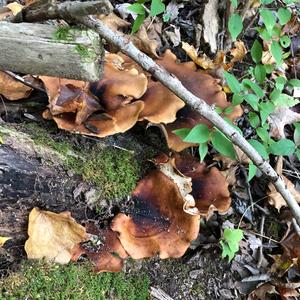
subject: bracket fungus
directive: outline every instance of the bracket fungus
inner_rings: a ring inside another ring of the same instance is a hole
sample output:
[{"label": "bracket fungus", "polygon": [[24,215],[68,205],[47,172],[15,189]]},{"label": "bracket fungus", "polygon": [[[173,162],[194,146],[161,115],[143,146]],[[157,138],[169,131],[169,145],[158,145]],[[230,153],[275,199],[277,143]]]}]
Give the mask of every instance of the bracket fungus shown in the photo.
[{"label": "bracket fungus", "polygon": [[117,233],[112,231],[110,228],[99,228],[92,224],[86,224],[86,231],[91,235],[91,239],[95,241],[95,246],[86,245],[82,244],[78,244],[72,248],[72,261],[77,261],[81,255],[86,255],[89,260],[91,260],[94,265],[94,270],[96,273],[105,272],[118,272],[122,270],[123,264],[123,260],[128,257],[128,255],[122,246],[117,236]]},{"label": "bracket fungus", "polygon": [[221,173],[217,168],[213,167],[209,168],[203,163],[199,163],[194,157],[190,156],[183,156],[175,155],[175,163],[176,167],[180,172],[186,176],[190,177],[192,180],[192,190],[191,194],[194,198],[195,202],[195,206],[199,211],[200,214],[209,217],[213,211],[217,211],[220,213],[226,213],[229,209],[231,204],[231,200],[230,193],[228,189],[228,184],[225,177]]},{"label": "bracket fungus", "polygon": [[[198,97],[204,100],[208,104],[224,109],[231,105],[228,101],[225,93],[219,84],[219,80],[204,72],[205,71],[198,70],[194,62],[177,63],[177,57],[168,49],[159,61],[157,59],[157,63],[164,67],[168,71],[178,77],[178,78],[186,88]],[[197,124],[205,124],[211,127],[212,125],[209,121],[205,119],[196,111],[188,107],[185,107],[178,112],[176,121],[165,126],[166,137],[169,148],[179,152],[193,145],[193,144],[184,142],[171,131],[182,128],[192,128]],[[239,105],[234,107],[231,113],[225,116],[229,119],[233,120],[242,115],[243,111]]]},{"label": "bracket fungus", "polygon": [[[191,128],[200,123],[212,126],[210,122],[202,117],[199,113],[187,106],[182,100],[160,83],[151,78],[150,74],[145,71],[128,57],[123,54],[106,53],[104,71],[104,77],[98,82],[87,83],[79,81],[47,77],[41,77],[45,85],[49,98],[49,111],[44,113],[44,117],[51,118],[57,123],[58,127],[72,132],[100,137],[104,137],[129,130],[139,121],[147,121],[160,126],[165,134],[169,148],[178,152],[194,144],[184,142],[171,131],[181,128]],[[217,106],[224,109],[231,105],[226,99],[226,95],[219,84],[219,80],[199,70],[194,62],[177,63],[177,57],[168,49],[163,56],[156,61],[170,72],[176,75],[182,82],[184,86],[197,96],[205,100],[208,104]],[[241,106],[234,106],[232,113],[226,116],[232,120],[241,115],[242,111]]]},{"label": "bracket fungus", "polygon": [[183,210],[183,205],[184,201],[180,192],[176,184],[164,174],[158,170],[153,170],[141,180],[132,194],[132,198],[134,202],[134,208],[130,214],[119,213],[113,220],[111,226],[112,230],[118,232],[120,241],[126,251],[132,258],[136,259],[152,257],[159,253],[159,258],[181,257],[185,252],[193,240],[197,238],[200,224],[200,216],[187,214]]}]

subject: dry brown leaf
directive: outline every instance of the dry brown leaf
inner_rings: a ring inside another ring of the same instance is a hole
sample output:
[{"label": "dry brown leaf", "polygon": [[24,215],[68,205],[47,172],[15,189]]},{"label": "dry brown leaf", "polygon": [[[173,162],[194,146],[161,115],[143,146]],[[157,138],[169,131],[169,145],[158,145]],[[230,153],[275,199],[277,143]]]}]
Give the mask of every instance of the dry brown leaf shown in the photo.
[{"label": "dry brown leaf", "polygon": [[4,96],[6,99],[11,100],[17,100],[29,97],[30,93],[31,95],[32,88],[31,88],[16,80],[2,71],[0,71],[0,94]]},{"label": "dry brown leaf", "polygon": [[137,48],[153,57],[157,58],[158,57],[157,53],[157,49],[159,45],[157,41],[154,39],[150,39],[145,25],[142,25],[137,33],[131,36],[130,37],[131,40]]},{"label": "dry brown leaf", "polygon": [[259,286],[248,296],[248,300],[266,300],[267,298],[267,294],[272,294],[277,293],[275,288],[274,285],[267,283],[265,283]]},{"label": "dry brown leaf", "polygon": [[17,2],[12,2],[14,3],[9,3],[6,7],[10,9],[14,16],[18,14],[23,8],[23,6]]},{"label": "dry brown leaf", "polygon": [[284,130],[286,125],[292,124],[295,123],[300,122],[300,114],[297,112],[287,107],[280,107],[275,109],[275,110],[269,117],[270,132],[270,136],[276,139],[280,139],[285,138],[285,134]]},{"label": "dry brown leaf", "polygon": [[217,35],[219,31],[219,27],[218,6],[218,0],[209,0],[205,5],[203,14],[202,19],[203,17],[203,37],[205,41],[209,44],[211,50],[214,54],[217,50]]},{"label": "dry brown leaf", "polygon": [[11,239],[10,237],[4,237],[0,236],[0,247],[2,247],[5,243],[7,241]]},{"label": "dry brown leaf", "polygon": [[205,54],[198,56],[196,49],[191,45],[187,44],[189,43],[182,42],[182,48],[193,61],[195,63],[199,66],[206,70],[211,70],[215,72],[213,73],[219,74],[221,70],[227,70],[231,69],[236,62],[242,61],[247,53],[247,49],[242,41],[236,41],[233,48],[230,50],[230,54],[232,57],[230,61],[226,61],[226,53],[222,51],[218,51],[218,52],[213,60],[206,56]]},{"label": "dry brown leaf", "polygon": [[108,14],[110,15],[98,15],[97,17],[107,26],[114,31],[119,31],[120,29],[127,28],[130,26],[130,23],[117,16],[116,14],[112,13]]},{"label": "dry brown leaf", "polygon": [[[267,192],[269,204],[273,206],[274,206],[279,212],[282,207],[286,207],[287,205],[286,201],[283,198],[278,191],[277,191],[272,183],[269,183],[268,187],[269,191]],[[279,157],[275,169],[277,173],[281,176],[286,186],[292,194],[297,202],[300,203],[300,194],[296,189],[293,183],[284,176],[282,174],[282,170],[283,162],[282,157]]]},{"label": "dry brown leaf", "polygon": [[44,259],[58,263],[65,264],[69,262],[72,256],[71,249],[78,243],[88,240],[85,228],[76,222],[71,216],[70,212],[63,212],[58,214],[51,212],[41,210],[37,208],[33,208],[29,216],[28,233],[29,237],[25,244],[25,250],[29,259]]}]

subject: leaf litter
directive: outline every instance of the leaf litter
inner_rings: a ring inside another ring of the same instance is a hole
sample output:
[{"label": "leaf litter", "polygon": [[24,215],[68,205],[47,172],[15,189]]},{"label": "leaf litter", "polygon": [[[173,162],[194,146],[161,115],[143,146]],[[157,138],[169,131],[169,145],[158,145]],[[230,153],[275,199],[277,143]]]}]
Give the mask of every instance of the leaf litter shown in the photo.
[{"label": "leaf litter", "polygon": [[[223,175],[210,166],[201,167],[194,163],[190,169],[185,169],[184,162],[180,169],[174,162],[154,171],[141,180],[132,195],[133,207],[116,215],[112,227],[119,235],[114,234],[109,239],[123,242],[124,252],[117,257],[111,254],[115,251],[104,246],[101,237],[103,231],[87,225],[86,231],[91,233],[87,234],[81,224],[74,225],[82,230],[80,237],[71,242],[66,237],[64,245],[55,244],[54,248],[61,249],[58,253],[29,254],[28,257],[45,257],[62,262],[69,262],[70,256],[76,261],[82,254],[87,255],[94,263],[96,272],[108,269],[100,263],[116,264],[113,271],[121,270],[127,251],[133,258],[148,257],[158,253],[161,257],[173,257],[182,256],[189,247],[192,240],[196,240],[198,231],[194,230],[189,239],[182,244],[180,238],[181,230],[185,231],[185,235],[189,235],[185,226],[178,223],[172,223],[170,215],[155,216],[151,222],[157,223],[158,229],[149,225],[149,221],[142,213],[153,208],[139,207],[141,215],[134,215],[135,206],[144,205],[144,197],[156,203],[159,197],[151,187],[157,179],[152,174],[162,179],[157,183],[159,187],[160,181],[167,182],[163,187],[170,185],[170,191],[178,196],[178,211],[182,219],[192,220],[195,227],[199,226],[198,220],[197,193],[202,200],[205,193],[203,185],[210,173],[215,177]],[[188,72],[201,78],[210,76],[208,82],[215,82],[208,89],[208,91],[220,83],[214,77],[221,77],[222,72],[237,66],[247,58],[247,48],[242,41],[237,41],[229,52],[217,51],[219,47],[217,37],[221,24],[214,0],[204,5],[203,39],[209,46],[200,56],[192,43],[186,28],[190,18],[194,22],[195,18],[189,16],[185,23],[180,14],[187,8],[187,4],[170,1],[167,6],[163,17],[172,26],[164,32],[165,25],[158,16],[154,21],[150,17],[134,36],[128,36],[139,48],[153,57],[171,72],[181,78],[186,86],[190,86],[189,80],[183,80]],[[97,136],[105,135],[105,127],[98,125],[103,122],[114,129],[106,135],[127,131],[139,121],[148,120],[161,126],[171,149],[171,130],[190,128],[201,119],[186,108],[185,112],[175,105],[172,113],[165,115],[163,121],[153,119],[157,112],[145,113],[147,104],[146,95],[153,85],[157,91],[158,87],[137,65],[135,74],[147,79],[145,90],[135,97],[130,93],[128,95],[118,91],[115,98],[122,94],[121,103],[115,102],[116,107],[112,109],[99,102],[96,95],[85,85],[76,90],[77,84],[63,83],[55,90],[53,99],[48,91],[50,105],[46,115],[56,121],[59,127],[70,131]],[[298,296],[297,290],[299,286],[297,282],[286,283],[286,278],[277,279],[276,274],[270,273],[267,267],[272,259],[264,258],[264,265],[260,268],[255,266],[259,249],[263,249],[266,253],[280,253],[278,245],[273,252],[267,235],[256,236],[246,231],[250,228],[259,229],[259,209],[255,208],[253,224],[240,220],[241,228],[245,230],[244,238],[241,242],[244,233],[239,229],[225,229],[223,236],[215,232],[211,234],[219,239],[223,248],[222,256],[227,256],[232,263],[232,269],[237,268],[242,283],[252,283],[245,288],[237,285],[237,290],[244,291],[249,295],[248,299],[264,299],[269,294],[278,294],[284,299]],[[286,137],[289,133],[290,126],[299,119],[288,120],[293,110],[286,108],[275,111],[269,118],[273,120],[274,132],[273,137],[278,138]],[[297,267],[297,260],[298,237],[291,227],[291,231],[284,240],[280,242],[283,248],[283,256],[280,261],[291,261],[290,268]],[[126,6],[118,8],[122,18],[112,15],[101,20],[116,30],[127,32],[134,14],[126,14]],[[240,164],[246,165],[250,162],[240,158],[238,162],[229,163],[223,158],[218,158],[212,153],[215,158],[213,164],[217,160],[234,175],[232,180],[227,179],[234,187],[240,184],[242,178],[238,172]],[[278,210],[285,210],[286,204],[270,184],[267,201]],[[7,99],[13,100],[27,98],[31,92],[15,94],[7,88],[11,85],[14,92],[18,91],[13,80],[0,92]],[[227,217],[218,216],[217,220],[218,227],[230,217],[230,209],[231,198],[226,194],[223,199],[225,205],[223,211],[228,213]],[[212,212],[218,206],[214,195],[210,204],[205,206],[206,213],[202,212],[208,220],[202,219],[204,223],[214,218]],[[182,249],[170,249],[160,241],[169,237],[172,245],[172,238],[182,245]],[[294,18],[285,26],[284,31],[299,33],[298,24]],[[273,63],[270,53],[270,45],[264,44],[263,64]],[[176,55],[164,54],[161,48],[165,45],[168,40],[175,49]],[[292,181],[282,175],[286,183],[298,199],[299,193],[296,186]],[[120,64],[123,74],[128,72],[129,61],[126,57]],[[227,299],[235,296],[220,287],[217,293]],[[182,40],[182,48],[195,64],[186,63],[180,49]],[[66,224],[74,222],[70,215],[64,213],[56,220],[67,218]],[[255,201],[259,200],[262,192],[259,188],[252,191]],[[26,247],[34,249],[33,235],[32,233]],[[289,62],[283,69],[294,68],[297,72],[297,64]],[[201,75],[196,66],[207,71],[212,75]],[[140,224],[144,229],[140,237],[135,224]],[[42,242],[36,240],[37,248],[43,251]],[[241,117],[244,111],[240,110],[232,118]],[[149,242],[150,235],[157,236],[157,240]],[[124,116],[133,115],[132,121],[125,120]],[[200,180],[198,172],[204,172],[206,176]],[[284,228],[287,221],[280,221],[279,227]],[[204,89],[195,88],[194,93],[201,93]],[[212,186],[220,185],[222,180],[218,179]],[[57,221],[52,232],[55,237],[55,227],[62,221]],[[40,211],[40,213],[51,216],[51,212]],[[135,245],[139,250],[137,254],[132,249]],[[71,119],[61,114],[73,114]],[[218,250],[214,255],[220,255],[220,247],[216,246]],[[192,145],[190,144],[182,146],[179,151]],[[230,100],[225,97],[224,108]],[[178,67],[177,58],[181,58],[182,62]],[[188,209],[184,211],[184,203],[188,203]],[[105,248],[96,247],[97,241]],[[192,125],[184,123],[185,120],[192,121]],[[165,123],[171,123],[170,131]],[[251,202],[245,210],[251,210]],[[179,126],[172,124],[172,122],[180,122]],[[216,53],[215,58],[211,58],[211,53]],[[188,186],[187,190],[183,191],[182,186]],[[155,213],[160,210],[155,204]],[[239,253],[233,258],[234,253],[240,249]],[[146,197],[142,192],[145,185]],[[177,230],[170,234],[175,226]],[[75,255],[70,249],[76,249]],[[105,258],[99,258],[105,252]],[[166,197],[165,204],[170,201]],[[174,204],[166,204],[173,208]],[[114,109],[121,110],[118,114]],[[105,230],[111,233],[111,228]],[[284,274],[288,276],[289,269]],[[173,145],[178,146],[176,140]],[[198,183],[200,188],[196,192]],[[33,227],[30,221],[29,228]],[[140,243],[141,236],[144,241]],[[50,238],[49,245],[53,242]],[[185,67],[186,73],[182,72]],[[210,16],[204,18],[205,14]]]}]

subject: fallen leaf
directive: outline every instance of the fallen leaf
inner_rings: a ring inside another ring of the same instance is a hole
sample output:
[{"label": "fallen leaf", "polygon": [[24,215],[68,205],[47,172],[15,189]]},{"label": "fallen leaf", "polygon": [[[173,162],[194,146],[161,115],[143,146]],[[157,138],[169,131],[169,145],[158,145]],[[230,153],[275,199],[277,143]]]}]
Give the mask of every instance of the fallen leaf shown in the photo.
[{"label": "fallen leaf", "polygon": [[11,237],[4,237],[0,236],[0,247],[2,247],[5,243],[7,241],[11,239]]},{"label": "fallen leaf", "polygon": [[41,210],[37,208],[33,208],[29,216],[28,233],[29,237],[25,244],[25,250],[29,259],[44,259],[62,264],[67,264],[70,260],[72,256],[71,250],[78,243],[88,240],[88,236],[84,227],[77,223],[71,216],[70,212],[63,212],[58,214],[51,212]]},{"label": "fallen leaf", "polygon": [[264,283],[259,286],[253,291],[251,293],[248,297],[248,300],[264,300],[268,299],[267,296],[269,294],[277,294],[276,290],[274,285],[268,283]]},{"label": "fallen leaf", "polygon": [[12,12],[14,16],[18,14],[23,8],[23,6],[17,2],[12,2],[14,3],[9,3],[6,7],[10,9]]},{"label": "fallen leaf", "polygon": [[209,0],[207,4],[205,4],[204,10],[202,18],[203,18],[203,37],[205,41],[209,44],[211,50],[214,54],[217,50],[217,35],[219,31],[219,27],[218,6],[218,0]]},{"label": "fallen leaf", "polygon": [[2,71],[0,71],[0,94],[4,96],[6,99],[11,100],[18,100],[29,97],[30,93],[31,95],[32,88],[31,88],[16,80]]},{"label": "fallen leaf", "polygon": [[[279,107],[275,109],[275,111],[271,114],[270,115],[268,121],[269,121],[270,129],[269,134],[270,132],[270,136],[278,140],[281,139],[286,138],[285,131],[285,126],[288,125],[295,123],[300,122],[300,114],[292,109],[287,107]],[[295,107],[296,111],[297,107]]]},{"label": "fallen leaf", "polygon": [[179,45],[181,41],[181,38],[180,29],[176,27],[174,27],[174,31],[166,31],[164,32],[168,37],[172,43],[174,47],[180,46]]},{"label": "fallen leaf", "polygon": [[[269,183],[268,188],[267,197],[268,195],[268,200],[269,204],[273,206],[274,206],[279,212],[282,207],[286,207],[287,205],[286,201],[283,198],[278,191],[277,191],[272,183]],[[297,202],[300,203],[300,194],[296,189],[293,183],[284,176],[282,174],[283,160],[281,156],[280,156],[277,161],[275,169],[277,173],[281,176],[286,186],[294,197]]]},{"label": "fallen leaf", "polygon": [[184,7],[184,4],[182,3],[178,3],[177,1],[173,0],[170,2],[169,2],[167,6],[165,11],[164,16],[166,16],[167,20],[168,21],[170,22],[176,19],[179,13],[179,10]]}]

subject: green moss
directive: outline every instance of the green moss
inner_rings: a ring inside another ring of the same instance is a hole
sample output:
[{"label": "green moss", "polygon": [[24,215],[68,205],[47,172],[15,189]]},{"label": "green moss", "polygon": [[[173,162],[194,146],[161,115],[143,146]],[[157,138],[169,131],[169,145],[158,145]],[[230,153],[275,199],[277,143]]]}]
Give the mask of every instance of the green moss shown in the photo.
[{"label": "green moss", "polygon": [[111,147],[104,147],[100,148],[96,143],[88,149],[74,145],[68,141],[64,140],[54,140],[48,130],[42,128],[34,124],[28,124],[27,129],[36,144],[45,145],[51,148],[61,154],[66,158],[64,162],[62,162],[66,169],[70,170],[82,176],[84,180],[91,182],[100,188],[102,198],[114,199],[116,198],[120,199],[128,195],[135,187],[140,174],[140,167],[137,161],[131,152],[129,152]]},{"label": "green moss", "polygon": [[94,300],[110,299],[135,300],[144,300],[149,299],[148,293],[149,285],[149,278],[143,274],[127,276],[123,273],[111,273],[93,274],[89,265],[85,264],[79,265],[71,264],[63,266],[54,264],[50,265],[44,262],[24,261],[21,266],[21,270],[17,273],[12,274],[1,282],[0,279],[0,299],[40,299],[55,300],[59,299]]}]

